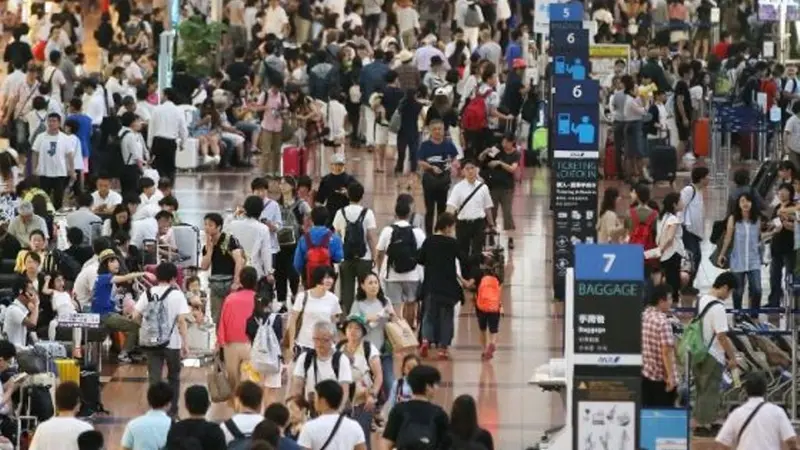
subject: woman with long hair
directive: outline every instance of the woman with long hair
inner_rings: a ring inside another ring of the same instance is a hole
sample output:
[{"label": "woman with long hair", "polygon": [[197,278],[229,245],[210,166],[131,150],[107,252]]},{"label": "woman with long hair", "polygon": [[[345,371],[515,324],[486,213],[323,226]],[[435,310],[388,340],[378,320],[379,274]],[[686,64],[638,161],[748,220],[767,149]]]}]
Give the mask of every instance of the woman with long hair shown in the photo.
[{"label": "woman with long hair", "polygon": [[716,263],[720,267],[725,267],[729,265],[730,270],[737,279],[737,287],[733,294],[733,309],[742,309],[744,287],[748,286],[751,313],[751,317],[758,317],[758,309],[760,308],[762,291],[761,282],[761,222],[757,212],[753,208],[753,197],[748,193],[744,193],[739,196],[736,207],[727,220],[726,230]]},{"label": "woman with long hair", "polygon": [[293,265],[293,260],[298,238],[300,239],[308,227],[306,226],[311,212],[311,207],[306,201],[297,197],[297,182],[293,176],[283,176],[280,185],[281,196],[278,202],[280,207],[283,224],[282,228],[278,230],[278,242],[280,247],[275,259],[275,288],[278,302],[284,302],[288,299],[287,295],[289,290],[293,298],[298,294],[300,277]]},{"label": "woman with long hair", "polygon": [[657,234],[657,246],[661,254],[660,259],[661,269],[664,274],[665,280],[672,290],[673,296],[673,302],[677,303],[680,299],[679,292],[681,285],[681,264],[686,255],[682,238],[683,233],[682,222],[678,215],[683,209],[679,192],[671,192],[664,197],[661,213],[661,220]]},{"label": "woman with long hair", "polygon": [[287,89],[289,100],[289,112],[293,120],[296,127],[304,131],[304,135],[303,144],[306,150],[307,173],[313,174],[316,168],[317,154],[323,133],[324,124],[322,114],[318,104],[313,98],[307,96],[297,88],[291,86]]},{"label": "woman with long hair", "polygon": [[132,223],[127,205],[121,204],[115,206],[111,216],[103,222],[102,236],[113,236],[119,231],[124,231],[131,234]]},{"label": "woman with long hair", "polygon": [[643,105],[641,99],[637,94],[637,88],[636,83],[633,77],[629,75],[622,76],[623,89],[625,94],[625,99],[623,111],[623,115],[625,123],[625,129],[624,133],[626,156],[625,162],[627,166],[627,170],[631,177],[632,183],[637,183],[640,181],[649,181],[644,174],[646,163],[647,153],[645,135],[643,126],[645,118],[647,114],[647,105]]},{"label": "woman with long hair", "polygon": [[198,113],[197,118],[191,126],[191,135],[198,139],[199,149],[200,156],[204,158],[203,164],[218,164],[221,160],[220,136],[219,129],[221,125],[221,119],[212,99],[206,99],[200,107]]},{"label": "woman with long hair", "polygon": [[134,272],[124,275],[120,275],[120,261],[114,250],[108,249],[101,252],[98,257],[99,266],[97,271],[98,275],[94,285],[91,307],[91,312],[100,315],[100,320],[102,325],[112,331],[120,331],[126,333],[126,337],[124,347],[118,356],[119,363],[131,363],[130,353],[138,344],[139,324],[117,311],[117,303],[116,286],[127,283],[149,276],[143,272]]},{"label": "woman with long hair", "polygon": [[469,444],[478,444],[487,450],[494,450],[493,438],[489,432],[479,426],[476,402],[472,396],[464,394],[456,398],[453,403],[450,416],[450,432],[452,441],[456,445],[452,448],[471,448]]},{"label": "woman with long hair", "polygon": [[775,206],[771,220],[769,233],[772,237],[770,247],[771,252],[770,275],[770,293],[768,300],[768,307],[779,307],[784,293],[783,288],[784,284],[783,269],[790,273],[794,270],[796,257],[795,248],[795,213],[796,205],[794,200],[795,192],[794,186],[790,183],[784,183],[779,186],[777,196],[779,204]]},{"label": "woman with long hair", "polygon": [[616,188],[612,187],[607,187],[604,192],[600,210],[598,215],[597,228],[598,243],[602,244],[611,243],[621,243],[625,234],[625,227],[617,212],[622,198]]},{"label": "woman with long hair", "polygon": [[385,338],[386,325],[389,321],[396,320],[397,316],[392,305],[383,292],[378,275],[373,271],[359,277],[355,301],[350,309],[350,315],[357,315],[363,317],[368,326],[366,337],[380,352],[380,361],[383,372],[383,392],[388,394],[394,379],[394,356],[389,344]]},{"label": "woman with long hair", "polygon": [[312,336],[314,325],[320,321],[337,323],[342,311],[338,297],[330,289],[334,282],[335,273],[332,267],[319,266],[314,269],[311,275],[307,289],[303,293],[298,293],[291,307],[288,323],[288,338],[289,348],[293,350],[295,359],[304,351],[314,349]]},{"label": "woman with long hair", "polygon": [[268,78],[269,86],[260,96],[256,105],[251,108],[256,113],[263,112],[259,137],[258,146],[261,152],[260,164],[262,173],[277,173],[280,167],[282,139],[282,132],[284,117],[288,110],[288,101],[283,92],[284,85],[282,79],[273,77]]}]

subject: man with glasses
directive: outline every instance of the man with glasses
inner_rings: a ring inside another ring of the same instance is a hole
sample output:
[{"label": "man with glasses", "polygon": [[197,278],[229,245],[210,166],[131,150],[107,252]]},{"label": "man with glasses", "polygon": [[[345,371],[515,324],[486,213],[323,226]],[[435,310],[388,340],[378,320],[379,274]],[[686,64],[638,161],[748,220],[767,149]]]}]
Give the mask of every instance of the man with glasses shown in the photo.
[{"label": "man with glasses", "polygon": [[349,391],[349,384],[353,381],[350,361],[346,355],[339,351],[334,351],[334,339],[336,335],[336,327],[329,321],[320,321],[315,324],[313,330],[313,338],[314,349],[301,353],[294,366],[293,380],[291,386],[291,395],[304,395],[310,399],[310,403],[314,404],[312,396],[315,392],[315,386],[320,382],[326,380],[335,380],[341,384],[345,394],[341,405],[347,404],[347,398]]}]

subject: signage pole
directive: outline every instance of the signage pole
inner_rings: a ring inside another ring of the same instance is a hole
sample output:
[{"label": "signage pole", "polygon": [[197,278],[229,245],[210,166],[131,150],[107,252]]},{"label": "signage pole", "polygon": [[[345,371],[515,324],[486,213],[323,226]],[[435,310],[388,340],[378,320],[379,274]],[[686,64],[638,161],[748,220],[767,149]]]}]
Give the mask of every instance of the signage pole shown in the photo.
[{"label": "signage pole", "polygon": [[553,276],[554,298],[560,301],[565,301],[565,278],[567,269],[573,266],[573,245],[580,243],[594,243],[596,238],[596,217],[598,180],[599,82],[589,79],[590,70],[589,65],[590,46],[589,31],[583,28],[584,9],[580,2],[550,4],[550,46],[552,57],[551,120],[550,124],[552,160],[552,186],[551,196],[554,221],[553,246]]},{"label": "signage pole", "polygon": [[642,311],[642,294],[644,286],[644,262],[643,247],[636,245],[594,245],[576,244],[575,249],[574,285],[569,300],[573,305],[565,319],[571,324],[570,347],[565,349],[568,373],[572,374],[571,417],[566,418],[572,422],[572,448],[609,448],[610,444],[618,448],[640,448],[641,374],[641,328],[630,324],[639,324]]}]

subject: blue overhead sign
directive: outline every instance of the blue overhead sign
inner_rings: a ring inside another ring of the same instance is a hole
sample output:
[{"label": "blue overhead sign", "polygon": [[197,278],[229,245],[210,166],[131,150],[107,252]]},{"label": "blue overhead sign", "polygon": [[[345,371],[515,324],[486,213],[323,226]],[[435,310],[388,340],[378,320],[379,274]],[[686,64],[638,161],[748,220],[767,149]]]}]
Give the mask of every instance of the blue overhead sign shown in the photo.
[{"label": "blue overhead sign", "polygon": [[593,105],[597,107],[599,100],[599,82],[595,80],[573,81],[566,79],[554,79],[554,86],[555,90],[554,95],[554,103],[570,104]]},{"label": "blue overhead sign", "polygon": [[550,3],[550,21],[551,25],[555,22],[577,22],[582,23],[584,14],[583,4],[579,2],[571,2],[567,3]]},{"label": "blue overhead sign", "polygon": [[644,254],[643,247],[639,245],[579,244],[574,246],[576,263],[575,272],[575,279],[601,281],[606,280],[629,281],[644,280]]},{"label": "blue overhead sign", "polygon": [[580,58],[585,61],[589,60],[589,31],[584,29],[557,29],[552,31],[550,38],[550,43],[551,53],[563,56],[570,56]]},{"label": "blue overhead sign", "polygon": [[557,108],[554,119],[554,123],[556,128],[554,139],[554,151],[564,150],[569,151],[598,151],[599,110],[597,104],[591,105],[584,105],[576,104],[566,108]]}]

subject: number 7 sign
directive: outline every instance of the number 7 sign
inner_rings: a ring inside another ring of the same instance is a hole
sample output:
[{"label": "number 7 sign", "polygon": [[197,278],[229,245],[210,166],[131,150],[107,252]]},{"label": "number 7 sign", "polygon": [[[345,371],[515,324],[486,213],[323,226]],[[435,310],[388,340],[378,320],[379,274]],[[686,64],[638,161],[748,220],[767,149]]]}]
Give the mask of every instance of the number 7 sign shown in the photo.
[{"label": "number 7 sign", "polygon": [[594,280],[627,281],[644,280],[644,254],[642,246],[638,245],[579,244],[578,244],[575,247],[575,280]]}]

